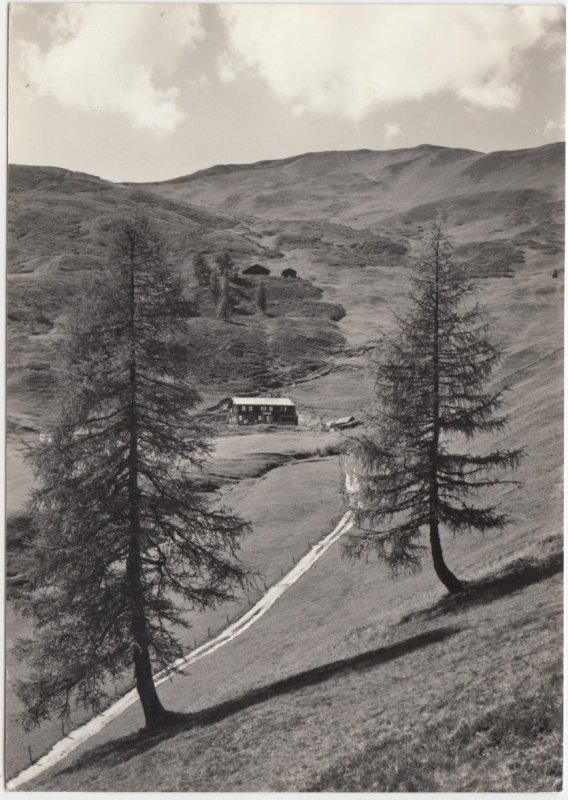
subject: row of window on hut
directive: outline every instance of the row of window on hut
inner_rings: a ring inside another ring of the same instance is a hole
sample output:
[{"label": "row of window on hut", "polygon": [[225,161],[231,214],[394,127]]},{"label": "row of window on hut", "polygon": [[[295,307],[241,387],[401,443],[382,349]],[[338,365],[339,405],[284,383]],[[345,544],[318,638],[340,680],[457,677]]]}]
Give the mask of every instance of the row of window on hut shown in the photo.
[{"label": "row of window on hut", "polygon": [[298,420],[296,405],[288,398],[248,397],[234,397],[229,401],[228,422],[238,424],[279,424],[298,425]]}]

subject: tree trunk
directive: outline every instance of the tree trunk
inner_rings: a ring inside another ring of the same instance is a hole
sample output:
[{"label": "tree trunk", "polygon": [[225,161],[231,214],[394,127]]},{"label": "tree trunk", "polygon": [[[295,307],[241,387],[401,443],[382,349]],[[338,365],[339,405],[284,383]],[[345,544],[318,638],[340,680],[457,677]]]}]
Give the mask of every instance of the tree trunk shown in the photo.
[{"label": "tree trunk", "polygon": [[137,690],[141,703],[147,728],[157,727],[168,715],[168,713],[161,703],[156,690],[152,674],[151,663],[147,648],[143,651],[137,650],[134,656],[136,685]]},{"label": "tree trunk", "polygon": [[[145,614],[141,570],[140,547],[138,537],[132,534],[132,528],[129,557],[127,563],[127,573],[129,585],[129,599],[131,610],[131,633],[133,641],[133,655],[136,686],[142,706],[147,728],[155,727],[161,723],[167,714],[157,694],[154,682],[150,657],[147,624]],[[131,511],[131,525],[134,521],[134,529],[139,535],[139,525],[136,512],[136,505]]]},{"label": "tree trunk", "polygon": [[438,493],[438,466],[440,423],[440,376],[439,343],[440,330],[439,315],[439,284],[440,254],[439,249],[441,229],[438,224],[435,258],[435,300],[433,312],[433,385],[432,422],[433,432],[430,455],[430,474],[429,478],[430,488],[430,542],[434,568],[438,577],[450,593],[457,593],[463,589],[463,585],[449,569],[445,563],[443,556],[439,534]]},{"label": "tree trunk", "polygon": [[433,563],[436,574],[440,580],[451,594],[459,593],[464,587],[461,581],[453,574],[444,561],[437,522],[431,520],[430,525],[430,541]]},{"label": "tree trunk", "polygon": [[[130,472],[130,537],[129,556],[127,562],[127,575],[129,587],[129,599],[131,611],[131,631],[133,642],[133,655],[135,670],[136,686],[143,709],[147,728],[155,727],[162,722],[167,713],[163,707],[156,692],[150,659],[147,623],[145,614],[140,549],[140,525],[139,521],[136,470]],[[131,460],[136,466],[136,446],[131,449]],[[130,438],[136,442],[135,432]]]},{"label": "tree trunk", "polygon": [[133,641],[133,655],[135,670],[136,687],[141,701],[147,728],[158,726],[167,714],[158,697],[153,679],[149,649],[149,639],[145,612],[142,576],[141,545],[140,502],[138,479],[138,431],[136,351],[134,261],[134,244],[131,242],[130,285],[130,319],[131,329],[129,379],[131,395],[129,409],[129,471],[128,492],[130,541],[126,568],[131,616],[131,633]]}]

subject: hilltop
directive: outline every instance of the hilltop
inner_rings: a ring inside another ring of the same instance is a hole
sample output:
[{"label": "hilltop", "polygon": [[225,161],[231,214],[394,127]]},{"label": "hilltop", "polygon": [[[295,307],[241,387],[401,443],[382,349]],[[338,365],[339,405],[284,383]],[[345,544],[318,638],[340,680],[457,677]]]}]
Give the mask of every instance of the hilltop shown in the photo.
[{"label": "hilltop", "polygon": [[[440,204],[451,206],[454,219],[473,228],[474,223],[500,215],[506,221],[526,207],[534,209],[538,202],[548,205],[537,214],[542,219],[564,195],[557,178],[564,162],[564,143],[558,143],[527,150],[497,152],[486,154],[468,150],[425,145],[414,148],[384,151],[361,150],[357,151],[310,153],[291,158],[248,165],[232,165],[217,167],[170,181],[146,185],[146,189],[167,198],[192,202],[208,208],[284,221],[318,217],[327,221],[351,225],[357,229],[386,224],[397,229],[398,225],[426,221]],[[460,232],[465,237],[468,230]]]},{"label": "hilltop", "polygon": [[[428,145],[402,150],[315,153],[249,165],[223,165],[157,184],[114,184],[96,177],[54,168],[10,165],[8,176],[8,348],[9,398],[20,397],[22,408],[8,408],[13,425],[38,427],[28,400],[30,384],[42,394],[42,407],[49,399],[50,369],[63,316],[86,272],[98,269],[106,261],[108,233],[113,218],[140,209],[149,214],[168,243],[169,255],[187,277],[189,296],[192,292],[191,259],[199,251],[211,259],[222,250],[229,250],[240,269],[261,261],[277,276],[286,266],[295,268],[301,278],[324,290],[324,301],[343,305],[350,311],[341,329],[357,346],[367,339],[358,332],[358,304],[370,299],[354,285],[366,282],[366,267],[407,266],[418,252],[423,231],[442,206],[446,209],[459,257],[472,262],[482,277],[514,276],[525,262],[543,261],[547,268],[562,264],[563,236],[563,143],[529,150],[485,154]],[[299,348],[292,343],[289,356],[278,349],[270,353],[266,385],[299,354],[320,367],[322,342],[330,338],[334,352],[342,339],[334,329],[333,310],[320,305],[314,316],[330,321],[328,326],[314,324],[313,295],[305,284],[307,292],[278,316],[310,318],[313,332],[303,322]],[[280,325],[260,338],[288,342],[296,326]],[[240,351],[259,353],[257,324],[241,340]],[[251,368],[246,358],[239,371],[239,356],[232,352],[233,371],[242,376]],[[254,371],[262,371],[267,359],[255,357]],[[393,281],[385,282],[383,302],[388,302]],[[196,339],[201,338],[203,325],[197,322]]]},{"label": "hilltop", "polygon": [[[499,446],[527,448],[518,486],[503,487],[488,497],[515,520],[501,535],[446,537],[447,560],[473,587],[464,609],[439,603],[442,591],[427,561],[420,576],[392,582],[381,565],[346,562],[336,545],[251,632],[160,689],[168,706],[196,716],[162,737],[139,736],[140,714],[133,708],[82,749],[80,763],[45,775],[33,788],[68,789],[301,790],[548,790],[558,788],[561,583],[562,411],[564,248],[564,144],[532,149],[488,154],[427,145],[403,150],[314,153],[249,165],[222,165],[158,184],[118,184],[61,169],[13,166],[9,168],[8,227],[8,504],[17,545],[24,540],[28,524],[21,512],[32,479],[21,463],[22,439],[36,437],[49,418],[58,339],[70,304],[86,273],[104,264],[110,219],[138,208],[151,214],[186,279],[186,296],[198,315],[189,319],[195,359],[189,366],[204,397],[203,414],[233,391],[267,390],[291,395],[301,411],[298,432],[230,431],[221,421],[210,482],[230,505],[253,522],[254,532],[241,555],[273,584],[334,523],[342,509],[337,453],[342,441],[318,430],[320,420],[351,414],[362,418],[373,396],[364,354],[369,342],[393,324],[393,313],[404,313],[407,267],[419,256],[423,235],[441,207],[445,207],[456,258],[466,261],[480,280],[480,298],[490,313],[492,330],[507,349],[495,382],[507,384],[511,426]],[[240,277],[238,309],[232,324],[216,320],[208,290],[197,287],[191,272],[192,255],[203,250],[209,259],[228,249],[240,269],[257,262],[267,267],[268,317],[255,309],[256,278]],[[27,765],[27,744],[36,758],[62,733],[57,720],[28,735],[13,727],[8,733],[8,775]],[[196,617],[184,643],[188,650],[247,608],[251,598]],[[440,761],[428,744],[441,741],[449,758]],[[8,640],[22,623],[9,608]],[[280,278],[287,266],[297,270],[297,279]],[[89,715],[81,711],[72,718],[76,725]],[[435,764],[427,780],[423,764]]]}]

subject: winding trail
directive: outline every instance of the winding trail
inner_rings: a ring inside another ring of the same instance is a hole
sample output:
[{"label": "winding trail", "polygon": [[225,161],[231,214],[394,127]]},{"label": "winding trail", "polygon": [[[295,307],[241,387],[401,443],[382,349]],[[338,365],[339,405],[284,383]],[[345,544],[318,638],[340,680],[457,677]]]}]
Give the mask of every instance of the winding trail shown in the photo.
[{"label": "winding trail", "polygon": [[[312,547],[284,577],[268,589],[258,601],[239,618],[215,637],[172,664],[172,668],[178,671],[182,670],[204,657],[211,654],[243,633],[264,615],[282,596],[293,585],[353,526],[352,512],[346,512],[333,530]],[[98,733],[127,709],[139,700],[136,689],[132,689],[100,714],[74,730],[53,745],[47,753],[6,783],[6,787],[9,791],[19,789],[26,783],[64,759],[80,746]],[[165,670],[155,674],[155,685],[159,686],[171,677],[171,672]]]}]

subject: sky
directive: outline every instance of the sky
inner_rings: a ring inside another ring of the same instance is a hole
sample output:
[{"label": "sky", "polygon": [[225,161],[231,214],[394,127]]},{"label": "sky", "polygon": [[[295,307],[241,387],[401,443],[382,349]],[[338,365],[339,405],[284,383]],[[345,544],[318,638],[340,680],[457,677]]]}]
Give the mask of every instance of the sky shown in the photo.
[{"label": "sky", "polygon": [[311,151],[404,148],[426,143],[484,151],[533,147],[564,139],[565,22],[563,6],[531,5],[230,4],[14,3],[9,8],[8,145],[10,163],[58,166],[97,175],[115,181],[148,181],[169,179],[222,163],[248,163]]}]

